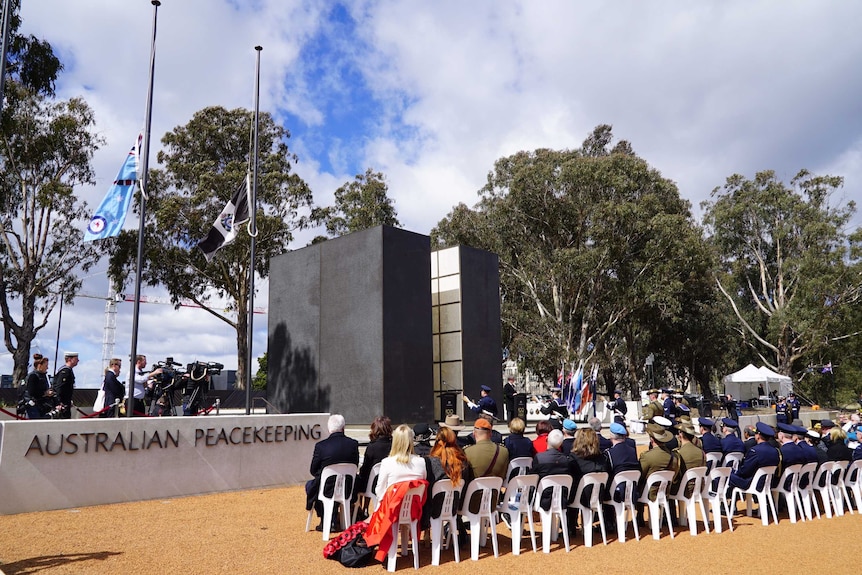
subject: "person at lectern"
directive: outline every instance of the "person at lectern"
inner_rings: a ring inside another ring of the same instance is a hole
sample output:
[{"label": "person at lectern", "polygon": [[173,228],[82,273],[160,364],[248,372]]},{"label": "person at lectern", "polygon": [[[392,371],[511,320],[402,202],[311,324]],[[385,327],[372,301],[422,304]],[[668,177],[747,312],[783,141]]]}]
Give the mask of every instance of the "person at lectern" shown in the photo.
[{"label": "person at lectern", "polygon": [[[315,446],[310,467],[310,472],[313,478],[306,483],[306,491],[307,495],[306,510],[314,508],[322,523],[315,529],[322,531],[323,506],[317,499],[321,486],[320,482],[323,469],[329,465],[341,463],[351,463],[358,466],[359,460],[359,449],[358,442],[344,434],[345,420],[341,414],[334,414],[329,417],[327,425],[330,434],[328,438],[318,442]],[[322,486],[325,495],[331,495],[333,491],[335,478],[333,476],[332,483]],[[345,485],[347,492],[352,492],[354,487],[352,478],[348,477]],[[335,517],[332,518],[333,527],[337,524]]]},{"label": "person at lectern", "polygon": [[481,397],[478,402],[473,402],[465,395],[463,399],[473,413],[480,415],[485,414],[493,416],[494,420],[498,418],[498,408],[495,400],[490,396],[491,388],[486,385],[481,385]]}]

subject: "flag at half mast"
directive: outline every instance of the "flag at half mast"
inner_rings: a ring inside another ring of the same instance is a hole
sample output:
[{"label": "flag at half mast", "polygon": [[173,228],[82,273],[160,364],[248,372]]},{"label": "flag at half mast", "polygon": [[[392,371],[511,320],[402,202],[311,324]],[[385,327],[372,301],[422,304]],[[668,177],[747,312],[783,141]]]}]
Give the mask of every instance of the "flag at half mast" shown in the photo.
[{"label": "flag at half mast", "polygon": [[91,219],[85,231],[83,241],[92,241],[118,236],[124,224],[134,192],[134,188],[139,181],[140,150],[143,134],[139,134],[134,144],[128,154],[115,180]]},{"label": "flag at half mast", "polygon": [[238,186],[231,199],[216,219],[206,238],[197,245],[203,252],[208,262],[214,257],[216,251],[236,238],[240,226],[250,219],[248,192],[250,188],[249,175],[248,173],[245,180]]}]

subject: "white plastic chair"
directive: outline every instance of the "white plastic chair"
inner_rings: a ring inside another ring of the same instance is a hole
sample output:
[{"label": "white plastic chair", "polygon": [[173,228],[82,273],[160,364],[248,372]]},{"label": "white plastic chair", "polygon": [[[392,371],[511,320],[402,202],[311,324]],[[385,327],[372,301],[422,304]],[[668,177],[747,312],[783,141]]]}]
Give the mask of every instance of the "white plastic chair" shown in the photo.
[{"label": "white plastic chair", "polygon": [[[487,537],[487,530],[490,529],[491,533],[494,556],[498,557],[498,544],[496,526],[496,511],[497,501],[502,484],[502,477],[480,477],[470,482],[464,495],[460,514],[470,523],[471,553],[471,560],[479,560],[479,548],[485,544]],[[480,500],[479,509],[474,512],[469,510],[470,502],[475,497]]]},{"label": "white plastic chair", "polygon": [[[534,511],[538,512],[542,523],[542,540],[544,553],[550,553],[550,542],[557,539],[558,522],[561,527],[566,551],[569,552],[569,539],[566,515],[567,502],[562,495],[564,487],[569,492],[571,491],[573,479],[571,475],[561,474],[547,475],[539,481],[533,504]],[[549,509],[541,509],[541,495],[545,489],[551,489],[551,499]]]},{"label": "white plastic chair", "polygon": [[[608,493],[612,498],[603,502],[605,504],[610,505],[614,508],[616,521],[618,541],[624,543],[626,539],[627,525],[629,520],[625,517],[628,511],[635,535],[637,540],[639,540],[639,530],[636,518],[636,510],[634,498],[634,494],[641,475],[639,470],[620,471],[615,475],[608,489]],[[617,486],[625,486],[619,491],[623,493],[622,501],[618,502],[613,499],[613,495],[618,492]]]},{"label": "white plastic chair", "polygon": [[847,469],[844,480],[846,486],[853,494],[858,512],[862,512],[862,460],[858,460],[851,462]]},{"label": "white plastic chair", "polygon": [[706,462],[707,474],[715,467],[720,466],[722,462],[723,458],[723,453],[719,452],[710,452],[705,454],[706,458]]},{"label": "white plastic chair", "polygon": [[[670,470],[665,470],[652,473],[647,478],[638,502],[648,506],[653,538],[656,540],[660,539],[661,521],[661,511],[664,510],[665,516],[671,537],[674,538],[674,533],[671,521],[671,516],[670,509],[667,497],[667,490],[674,477],[674,471]],[[654,486],[656,489],[655,499],[650,499],[650,492]]]},{"label": "white plastic chair", "polygon": [[[815,475],[813,483],[813,489],[820,497],[820,502],[823,507],[823,512],[826,518],[832,518],[834,505],[831,484],[832,469],[831,462],[825,462],[819,466]],[[812,497],[818,518],[820,515],[816,497]]]},{"label": "white plastic chair", "polygon": [[731,505],[732,509],[736,509],[737,494],[741,500],[744,496],[746,500],[746,515],[752,516],[752,501],[753,497],[757,497],[762,524],[765,526],[768,525],[768,516],[771,509],[774,523],[778,523],[775,505],[772,498],[771,487],[772,478],[778,466],[766,466],[758,469],[755,473],[748,489],[742,489],[738,487],[733,488],[731,499]]},{"label": "white plastic chair", "polygon": [[820,513],[814,493],[814,484],[818,466],[818,462],[810,462],[802,466],[797,481],[797,493],[802,504],[805,517],[809,521],[813,519],[812,508],[816,513],[818,520],[820,517]]},{"label": "white plastic chair", "polygon": [[505,478],[503,482],[502,488],[505,492],[508,488],[508,483],[514,476],[521,476],[530,473],[532,465],[532,457],[518,457],[509,461]]},{"label": "white plastic chair", "polygon": [[730,467],[735,472],[738,468],[740,463],[744,457],[744,453],[735,452],[731,452],[724,455],[723,460],[723,466]]},{"label": "white plastic chair", "polygon": [[[702,495],[708,472],[706,466],[699,466],[687,470],[681,480],[678,493],[669,497],[677,503],[681,525],[688,524],[691,536],[697,536],[697,522],[696,507],[700,507],[702,519],[706,533],[709,533],[709,521]],[[690,496],[686,496],[687,487],[691,482],[693,489]]]},{"label": "white plastic chair", "polygon": [[[602,510],[601,493],[602,487],[607,483],[608,474],[604,472],[591,472],[583,475],[580,480],[573,500],[570,506],[579,510],[583,519],[583,526],[584,542],[586,547],[592,547],[592,524],[597,513],[601,532],[604,545],[607,545],[606,529]],[[588,503],[584,505],[582,501],[584,493],[589,487],[592,487]]]},{"label": "white plastic chair", "polygon": [[849,461],[835,461],[830,463],[832,469],[831,482],[832,497],[836,515],[843,516],[845,504],[847,505],[849,515],[854,513],[844,480],[845,473],[849,465]]},{"label": "white plastic chair", "polygon": [[412,542],[414,569],[419,569],[419,557],[418,553],[419,533],[418,527],[421,515],[413,520],[412,515],[413,498],[417,497],[421,499],[427,486],[423,484],[409,490],[405,493],[400,506],[398,522],[392,524],[392,541],[388,551],[387,562],[387,568],[388,572],[394,572],[397,560],[398,540],[399,531],[401,535],[401,555],[406,556],[408,552],[408,541]]},{"label": "white plastic chair", "polygon": [[711,470],[707,481],[705,482],[702,496],[708,500],[711,512],[713,516],[713,528],[716,533],[722,533],[722,506],[728,523],[729,530],[733,532],[733,525],[732,521],[733,515],[727,496],[727,484],[731,471],[731,467],[716,467]]},{"label": "white plastic chair", "polygon": [[[441,548],[446,547],[451,543],[454,549],[455,563],[460,562],[460,553],[458,539],[457,512],[460,505],[460,497],[463,486],[463,482],[456,488],[449,479],[435,481],[430,498],[435,499],[439,495],[443,496],[442,506],[438,516],[430,517],[430,525],[432,552],[432,565],[438,566],[440,561]],[[443,540],[444,524],[449,524],[449,532],[445,541]]]},{"label": "white plastic chair", "polygon": [[[330,535],[331,522],[336,504],[340,504],[342,508],[341,518],[343,524],[341,529],[346,530],[348,526],[348,518],[350,514],[350,503],[352,492],[352,487],[355,483],[358,468],[356,464],[344,463],[328,465],[322,470],[319,490],[317,498],[323,505],[324,515],[322,521],[323,534],[322,539],[328,542]],[[328,497],[324,495],[324,488],[330,477],[334,477],[334,487],[332,495]],[[310,530],[314,509],[310,509],[308,514],[306,528],[306,532]],[[347,477],[352,477],[351,490],[347,490]]]},{"label": "white plastic chair", "polygon": [[786,468],[780,477],[778,485],[772,489],[773,500],[777,502],[783,494],[788,509],[788,513],[791,523],[797,523],[797,510],[801,519],[804,520],[804,507],[800,496],[798,482],[804,464],[794,464]]},{"label": "white plastic chair", "polygon": [[353,511],[352,521],[354,524],[357,520],[357,514],[359,509],[367,506],[368,514],[370,516],[376,508],[378,503],[377,497],[374,490],[381,465],[379,462],[371,468],[368,479],[365,491],[358,495],[356,504]]},{"label": "white plastic chair", "polygon": [[497,506],[498,513],[506,513],[510,518],[510,527],[512,534],[512,551],[515,556],[520,555],[520,544],[523,533],[523,524],[525,517],[528,522],[533,551],[535,553],[537,549],[534,523],[532,511],[533,499],[538,482],[538,475],[532,474],[513,476],[509,481],[506,493],[506,499]]}]

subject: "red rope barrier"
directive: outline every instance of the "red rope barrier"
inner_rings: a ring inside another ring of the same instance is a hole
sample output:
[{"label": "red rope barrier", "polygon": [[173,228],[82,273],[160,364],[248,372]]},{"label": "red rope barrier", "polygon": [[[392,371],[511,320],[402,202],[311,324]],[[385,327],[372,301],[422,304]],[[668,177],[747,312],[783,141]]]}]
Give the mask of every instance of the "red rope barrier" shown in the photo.
[{"label": "red rope barrier", "polygon": [[2,408],[0,408],[0,412],[7,414],[7,415],[11,416],[17,420],[22,420],[26,419],[26,417],[22,417],[17,415],[17,413],[13,413],[6,410]]},{"label": "red rope barrier", "polygon": [[87,414],[80,409],[76,407],[76,409],[80,414],[84,414],[82,418],[88,418],[97,417],[103,413],[109,410],[114,409],[114,405],[110,405],[97,412],[93,412],[92,414]]},{"label": "red rope barrier", "polygon": [[207,415],[216,407],[215,403],[208,408],[204,410],[199,411],[194,415],[198,416],[203,415]]}]

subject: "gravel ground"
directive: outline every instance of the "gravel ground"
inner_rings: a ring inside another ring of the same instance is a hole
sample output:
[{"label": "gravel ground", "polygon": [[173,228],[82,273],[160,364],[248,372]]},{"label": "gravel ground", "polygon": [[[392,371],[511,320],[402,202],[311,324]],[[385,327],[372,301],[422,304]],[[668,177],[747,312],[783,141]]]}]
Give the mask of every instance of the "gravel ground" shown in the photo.
[{"label": "gravel ground", "polygon": [[[186,575],[225,573],[250,574],[319,574],[348,572],[340,564],[322,558],[323,542],[318,532],[305,532],[304,492],[301,486],[286,487],[26,514],[0,517],[0,568],[7,574],[125,574],[182,573]],[[678,529],[673,540],[664,532],[657,542],[644,532],[640,541],[630,539],[622,545],[609,533],[609,545],[603,546],[598,533],[591,548],[585,548],[579,535],[567,555],[559,542],[548,556],[539,552],[525,551],[519,556],[512,556],[510,534],[502,523],[499,527],[500,558],[494,559],[490,545],[482,551],[479,562],[483,573],[509,574],[524,569],[557,571],[570,568],[596,573],[656,573],[669,569],[715,574],[747,573],[770,574],[850,573],[858,560],[854,542],[862,532],[862,518],[859,514],[794,524],[782,516],[778,525],[761,526],[759,520],[736,514],[734,532],[689,535],[687,529]],[[440,574],[471,572],[477,565],[469,560],[469,550],[462,547],[462,562],[456,565],[452,551],[444,551],[440,567],[430,566],[430,547],[420,547],[420,570]],[[412,570],[412,557],[399,558],[398,570]],[[363,572],[381,572],[380,563],[372,563]]]}]

